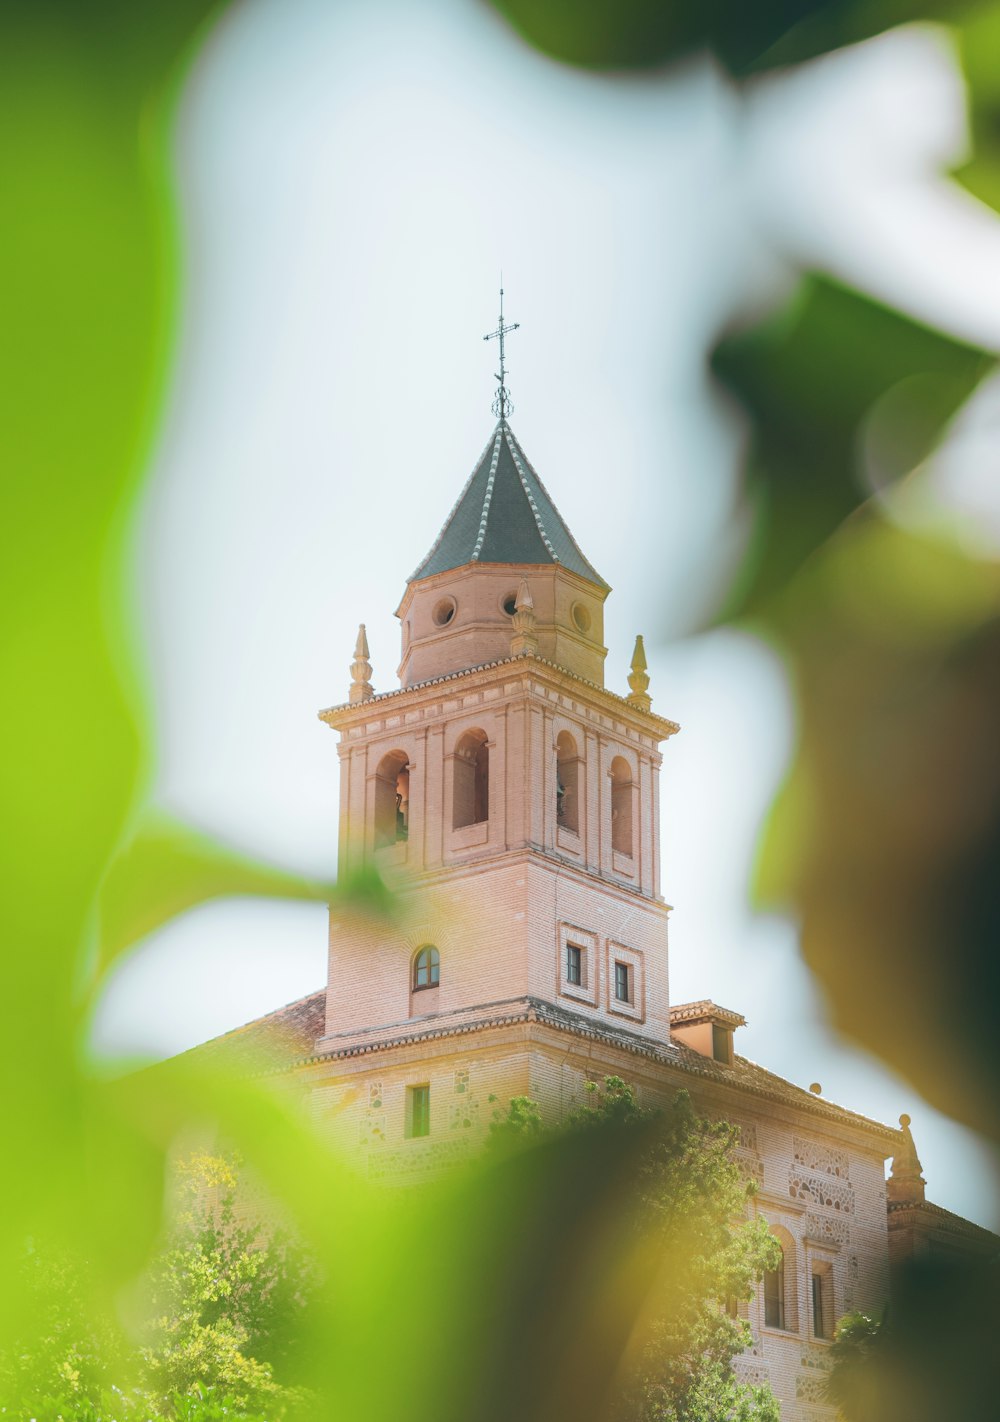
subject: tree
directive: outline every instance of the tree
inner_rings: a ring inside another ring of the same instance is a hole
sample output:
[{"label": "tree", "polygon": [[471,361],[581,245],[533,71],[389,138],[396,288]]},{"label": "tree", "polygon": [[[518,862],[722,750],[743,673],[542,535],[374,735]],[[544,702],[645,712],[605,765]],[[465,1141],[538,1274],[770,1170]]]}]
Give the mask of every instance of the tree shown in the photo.
[{"label": "tree", "polygon": [[[732,1154],[738,1134],[733,1126],[698,1115],[686,1091],[679,1091],[664,1111],[640,1108],[633,1088],[618,1076],[606,1076],[601,1087],[589,1082],[587,1102],[551,1133],[643,1129],[650,1136],[629,1206],[629,1226],[644,1249],[655,1248],[660,1261],[648,1306],[627,1364],[617,1407],[619,1422],[719,1422],[779,1422],[778,1406],[769,1388],[741,1384],[734,1375],[732,1362],[749,1344],[749,1326],[730,1311],[734,1303],[748,1299],[765,1269],[777,1267],[779,1247],[763,1220],[746,1217],[757,1185],[743,1176]],[[529,1144],[540,1136],[538,1107],[528,1097],[513,1098],[506,1113],[495,1112],[492,1128],[494,1148]]]},{"label": "tree", "polygon": [[302,1250],[288,1233],[260,1218],[238,1198],[238,1164],[225,1158],[198,1154],[181,1163],[178,1172],[178,1207],[170,1244],[155,1260],[147,1278],[148,1316],[143,1331],[142,1360],[149,1384],[158,1394],[189,1393],[208,1386],[221,1387],[240,1406],[278,1404],[290,1396],[275,1376],[287,1375],[294,1356],[296,1328],[312,1290],[312,1271]]},{"label": "tree", "polygon": [[838,1323],[830,1353],[832,1366],[827,1382],[827,1397],[850,1422],[862,1422],[873,1416],[866,1402],[868,1376],[872,1360],[877,1350],[883,1323],[855,1310],[843,1316]]}]

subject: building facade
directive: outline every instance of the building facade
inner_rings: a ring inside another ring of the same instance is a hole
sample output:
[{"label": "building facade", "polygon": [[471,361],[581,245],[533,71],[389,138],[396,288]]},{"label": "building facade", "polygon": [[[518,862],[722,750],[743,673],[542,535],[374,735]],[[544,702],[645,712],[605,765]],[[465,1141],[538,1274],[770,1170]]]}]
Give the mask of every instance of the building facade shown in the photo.
[{"label": "building facade", "polygon": [[659,777],[663,749],[680,728],[653,710],[641,639],[637,639],[628,688],[620,694],[604,685],[603,608],[609,589],[579,548],[502,415],[433,548],[408,581],[398,612],[402,634],[398,689],[375,694],[364,631],[359,632],[348,699],[320,715],[340,735],[340,875],[373,861],[396,889],[405,911],[395,930],[335,908],[330,919],[327,987],[220,1041],[267,1056],[277,1071],[292,1072],[318,1119],[335,1121],[373,1182],[406,1182],[475,1151],[490,1123],[490,1097],[531,1096],[552,1121],[584,1102],[587,1082],[618,1074],[634,1086],[642,1104],[657,1104],[686,1087],[701,1111],[739,1126],[739,1159],[760,1185],[754,1206],[782,1244],[783,1267],[765,1279],[746,1311],[753,1345],[737,1366],[744,1380],[771,1382],[786,1422],[824,1422],[835,1415],[822,1398],[834,1320],[849,1309],[880,1312],[889,1291],[890,1239],[885,1160],[897,1155],[903,1163],[894,1190],[897,1247],[919,1214],[905,1206],[922,1181],[909,1135],[832,1104],[739,1056],[733,1044],[744,1018],[709,1001],[674,1005],[669,997],[668,906],[661,891]]}]

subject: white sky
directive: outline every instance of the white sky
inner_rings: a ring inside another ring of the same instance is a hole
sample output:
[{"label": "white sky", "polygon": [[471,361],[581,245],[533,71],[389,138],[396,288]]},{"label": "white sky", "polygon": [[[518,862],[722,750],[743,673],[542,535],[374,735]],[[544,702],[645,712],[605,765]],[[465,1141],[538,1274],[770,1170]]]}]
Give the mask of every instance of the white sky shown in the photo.
[{"label": "white sky", "polygon": [[[961,82],[945,42],[931,29],[909,29],[761,85],[743,101],[707,61],[638,82],[576,74],[533,54],[485,7],[463,0],[248,0],[233,7],[198,56],[182,97],[176,144],[186,288],[174,381],[137,557],[159,740],[158,799],[179,815],[253,852],[323,876],[336,865],[336,742],[314,711],[345,698],[357,622],[367,621],[377,690],[393,686],[400,647],[394,611],[408,574],[427,551],[490,432],[495,350],[480,338],[495,325],[499,269],[504,268],[508,318],[523,324],[508,346],[517,433],[587,555],[615,588],[607,608],[608,684],[622,691],[635,631],[646,633],[655,708],[683,724],[664,761],[664,884],[672,915],[672,1000],[712,997],[748,1016],[738,1049],[789,1078],[891,1123],[908,1110],[935,1201],[994,1225],[993,1153],[921,1102],[911,1087],[833,1038],[788,924],[751,915],[746,888],[757,829],[789,756],[795,727],[781,667],[763,647],[730,631],[679,641],[722,593],[742,536],[734,508],[740,427],[705,382],[702,358],[723,320],[777,299],[788,287],[787,261],[819,267],[994,349],[1000,348],[1000,223],[938,174],[964,146]],[[117,972],[95,1025],[101,1053],[176,1051],[314,989],[325,981],[325,912],[317,906],[230,900],[196,909],[154,936]],[[995,404],[974,422],[948,488],[954,496],[997,426]]]}]

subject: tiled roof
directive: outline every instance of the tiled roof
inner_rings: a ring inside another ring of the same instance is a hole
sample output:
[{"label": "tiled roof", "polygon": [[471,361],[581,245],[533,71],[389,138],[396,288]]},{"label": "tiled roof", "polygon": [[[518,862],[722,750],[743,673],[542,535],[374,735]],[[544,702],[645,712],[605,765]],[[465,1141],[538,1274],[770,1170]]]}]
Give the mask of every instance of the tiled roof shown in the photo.
[{"label": "tiled roof", "polygon": [[429,554],[411,576],[410,582],[471,563],[560,564],[606,590],[608,586],[585,558],[506,421],[501,419]]},{"label": "tiled roof", "polygon": [[316,1040],[325,1033],[326,992],[324,988],[192,1049],[220,1065],[256,1074],[282,1071],[295,1062],[314,1054]]},{"label": "tiled roof", "polygon": [[742,1015],[732,1010],[721,1007],[710,1000],[702,1000],[695,1002],[675,1005],[670,1007],[670,1021],[672,1025],[708,1021],[714,1021],[733,1028],[745,1026],[747,1021]]},{"label": "tiled roof", "polygon": [[974,1240],[985,1249],[1000,1253],[1000,1238],[990,1230],[929,1201],[888,1202],[887,1208],[890,1219],[890,1229],[900,1227],[912,1222],[912,1216],[921,1216],[929,1222],[935,1222],[942,1228],[954,1231]]},{"label": "tiled roof", "polygon": [[675,1041],[668,1046],[624,1028],[615,1028],[559,1006],[532,997],[492,1004],[489,1015],[452,1022],[413,1021],[324,1054],[315,1053],[315,1043],[325,1032],[325,990],[320,991],[195,1049],[216,1055],[220,1062],[258,1073],[271,1074],[362,1055],[422,1041],[467,1034],[526,1021],[536,1021],[643,1056],[693,1076],[706,1078],[761,1098],[798,1108],[813,1116],[838,1121],[875,1132],[886,1142],[897,1143],[899,1131],[817,1096],[738,1055],[731,1065],[723,1064]]}]

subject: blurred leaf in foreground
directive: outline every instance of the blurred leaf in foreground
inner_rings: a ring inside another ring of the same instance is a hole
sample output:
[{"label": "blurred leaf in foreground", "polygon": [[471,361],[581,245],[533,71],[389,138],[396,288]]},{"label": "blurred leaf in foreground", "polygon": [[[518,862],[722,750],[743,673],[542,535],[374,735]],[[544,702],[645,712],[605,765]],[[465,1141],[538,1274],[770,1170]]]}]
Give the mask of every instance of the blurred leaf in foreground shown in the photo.
[{"label": "blurred leaf in foreground", "polygon": [[800,62],[874,36],[892,27],[916,20],[952,20],[979,8],[983,0],[828,0],[761,0],[751,5],[742,0],[714,0],[707,4],[692,0],[572,0],[492,0],[496,7],[532,45],[556,59],[589,69],[645,69],[662,66],[698,49],[709,49],[736,75],[756,68]]},{"label": "blurred leaf in foreground", "polygon": [[947,423],[993,364],[985,355],[825,279],[810,276],[783,310],[763,324],[726,339],[713,354],[713,370],[751,419],[745,485],[753,520],[751,543],[724,610],[726,618],[757,613],[877,485],[888,485],[917,465],[936,445]]},{"label": "blurred leaf in foreground", "polygon": [[911,1080],[924,1096],[948,1114],[1000,1140],[1000,1040],[994,1028],[1000,1008],[1000,735],[1000,564],[971,560],[946,540],[909,533],[870,508],[856,515],[789,587],[776,625],[791,662],[800,715],[800,736],[792,770],[766,829],[759,872],[759,894],[766,902],[790,904],[801,920],[803,953],[829,995],[838,1026]]},{"label": "blurred leaf in foreground", "polygon": [[1000,1314],[1000,1269],[996,1261],[976,1261],[930,1255],[910,1260],[897,1283],[892,1309],[880,1324],[856,1314],[841,1320],[832,1352],[834,1366],[830,1381],[830,1398],[837,1403],[845,1422],[937,1422],[946,1417],[968,1422],[994,1422],[1000,1390],[1000,1362],[995,1345],[996,1322]]},{"label": "blurred leaf in foreground", "polygon": [[257,862],[166,816],[150,814],[110,867],[101,892],[101,967],[105,967],[139,939],[183,911],[210,898],[241,895],[266,895],[324,901],[332,897],[333,885],[311,882],[280,868]]}]

